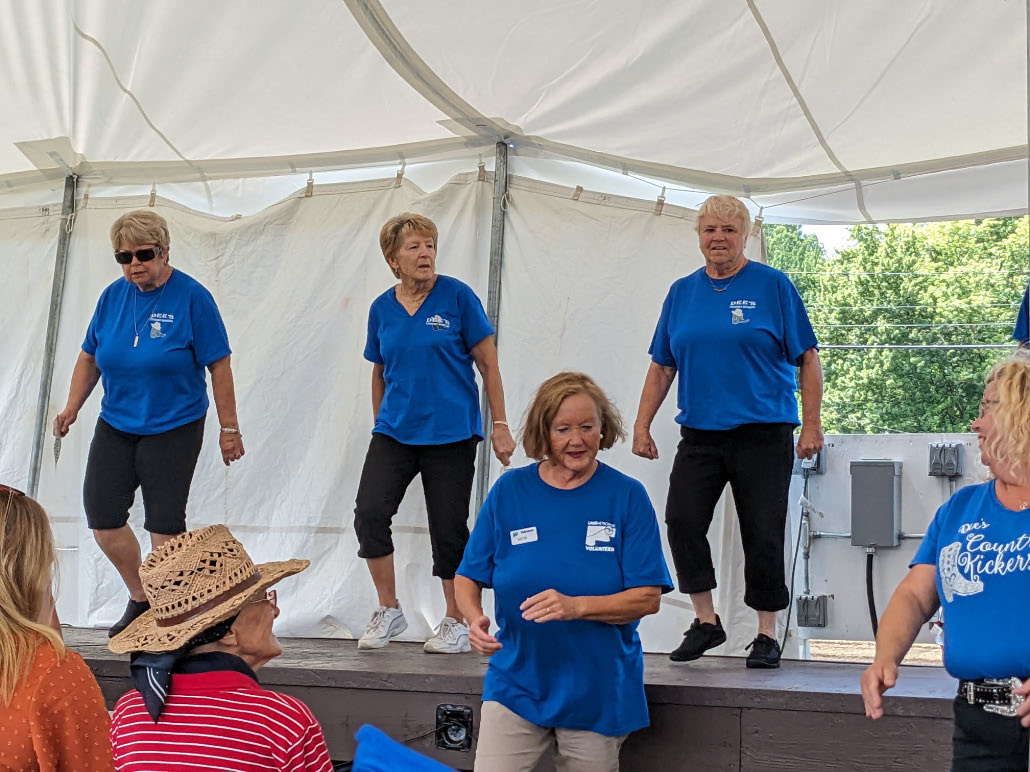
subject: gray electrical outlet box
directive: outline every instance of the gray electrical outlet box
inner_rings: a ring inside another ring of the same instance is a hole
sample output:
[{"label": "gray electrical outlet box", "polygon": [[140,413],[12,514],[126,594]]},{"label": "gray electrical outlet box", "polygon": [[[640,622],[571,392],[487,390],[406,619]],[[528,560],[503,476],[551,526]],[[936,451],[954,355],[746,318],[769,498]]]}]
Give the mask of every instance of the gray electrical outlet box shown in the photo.
[{"label": "gray electrical outlet box", "polygon": [[963,457],[962,452],[963,444],[958,442],[950,443],[930,443],[929,448],[928,471],[929,476],[952,477],[960,477],[962,473],[962,463]]},{"label": "gray electrical outlet box", "polygon": [[800,595],[797,599],[797,625],[803,627],[827,627],[827,605],[828,599],[826,595]]},{"label": "gray electrical outlet box", "polygon": [[854,460],[850,461],[851,483],[851,523],[852,545],[863,547],[898,547],[901,521],[901,487],[902,461],[874,459],[870,460]]}]

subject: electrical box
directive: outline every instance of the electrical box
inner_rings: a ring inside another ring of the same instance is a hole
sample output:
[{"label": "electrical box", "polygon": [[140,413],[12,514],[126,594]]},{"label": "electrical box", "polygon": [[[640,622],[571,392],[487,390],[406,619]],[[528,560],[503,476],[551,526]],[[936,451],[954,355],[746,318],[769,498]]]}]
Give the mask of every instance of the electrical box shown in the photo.
[{"label": "electrical box", "polygon": [[868,460],[854,460],[850,461],[851,485],[851,537],[853,546],[866,547],[897,547],[899,543],[899,534],[901,527],[901,486],[902,462],[895,460],[872,459]]},{"label": "electrical box", "polygon": [[930,443],[929,451],[928,475],[953,478],[962,476],[962,443],[958,442],[950,443]]},{"label": "electrical box", "polygon": [[828,599],[826,595],[799,595],[797,599],[797,624],[801,627],[827,627],[827,603]]}]

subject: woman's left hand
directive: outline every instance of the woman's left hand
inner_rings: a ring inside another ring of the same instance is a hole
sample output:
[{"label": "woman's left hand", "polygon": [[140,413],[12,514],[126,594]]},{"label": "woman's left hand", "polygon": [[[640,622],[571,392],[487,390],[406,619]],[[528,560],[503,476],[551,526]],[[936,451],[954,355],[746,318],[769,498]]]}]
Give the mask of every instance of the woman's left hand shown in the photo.
[{"label": "woman's left hand", "polygon": [[219,437],[220,448],[224,464],[227,466],[232,462],[240,459],[245,453],[242,440],[242,435],[235,433],[222,432]]},{"label": "woman's left hand", "polygon": [[564,595],[553,589],[548,589],[526,599],[520,606],[523,619],[540,623],[546,622],[572,620],[580,617],[577,598]]},{"label": "woman's left hand", "polygon": [[1013,690],[1015,693],[1021,695],[1025,698],[1024,702],[1016,708],[1016,713],[1020,718],[1020,723],[1025,727],[1030,727],[1030,679],[1027,679],[1022,685]]},{"label": "woman's left hand", "polygon": [[803,423],[801,429],[799,438],[796,447],[796,454],[798,458],[809,459],[822,449],[824,439],[821,425],[815,424]]},{"label": "woman's left hand", "polygon": [[508,466],[511,457],[515,449],[515,443],[507,425],[501,424],[494,424],[491,440],[494,453],[499,462],[504,466]]}]

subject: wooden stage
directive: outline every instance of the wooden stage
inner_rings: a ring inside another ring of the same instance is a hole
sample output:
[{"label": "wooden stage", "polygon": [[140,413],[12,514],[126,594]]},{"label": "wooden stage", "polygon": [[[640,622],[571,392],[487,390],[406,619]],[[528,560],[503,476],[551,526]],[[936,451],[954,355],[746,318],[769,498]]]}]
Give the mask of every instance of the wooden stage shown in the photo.
[{"label": "wooden stage", "polygon": [[[743,658],[708,656],[690,664],[674,664],[664,655],[646,655],[645,680],[653,725],[629,737],[622,751],[622,772],[652,772],[670,770],[754,772],[772,770],[795,772],[852,772],[896,770],[936,772],[947,769],[950,761],[951,705],[957,683],[939,668],[903,666],[898,686],[887,695],[884,718],[872,723],[864,715],[858,684],[864,665],[785,660],[778,671],[745,670]],[[394,642],[381,651],[358,652],[355,641],[320,639],[281,639],[286,652],[258,673],[263,686],[302,698],[321,722],[333,759],[346,760],[353,757],[353,733],[364,723],[374,724],[398,741],[423,736],[409,745],[459,770],[471,770],[474,753],[436,750],[433,734],[437,705],[447,703],[472,706],[477,723],[485,659],[474,653],[462,655],[426,655],[419,644]],[[64,628],[66,643],[84,656],[98,680],[110,706],[131,686],[126,656],[112,655],[106,648],[106,631]],[[554,769],[542,763],[537,772]]]}]

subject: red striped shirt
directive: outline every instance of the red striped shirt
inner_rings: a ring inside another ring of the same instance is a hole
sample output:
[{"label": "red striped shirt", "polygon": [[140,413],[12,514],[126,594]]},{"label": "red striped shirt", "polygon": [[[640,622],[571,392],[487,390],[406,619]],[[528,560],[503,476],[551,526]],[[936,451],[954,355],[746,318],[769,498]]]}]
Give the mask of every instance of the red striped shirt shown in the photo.
[{"label": "red striped shirt", "polygon": [[145,708],[141,694],[134,689],[122,696],[115,707],[110,733],[117,772],[188,772],[192,770],[221,770],[225,772],[332,772],[330,757],[320,726],[309,709],[299,699],[264,689],[248,676],[235,671],[215,671],[196,674],[173,674],[169,697],[159,722],[155,724]]}]

